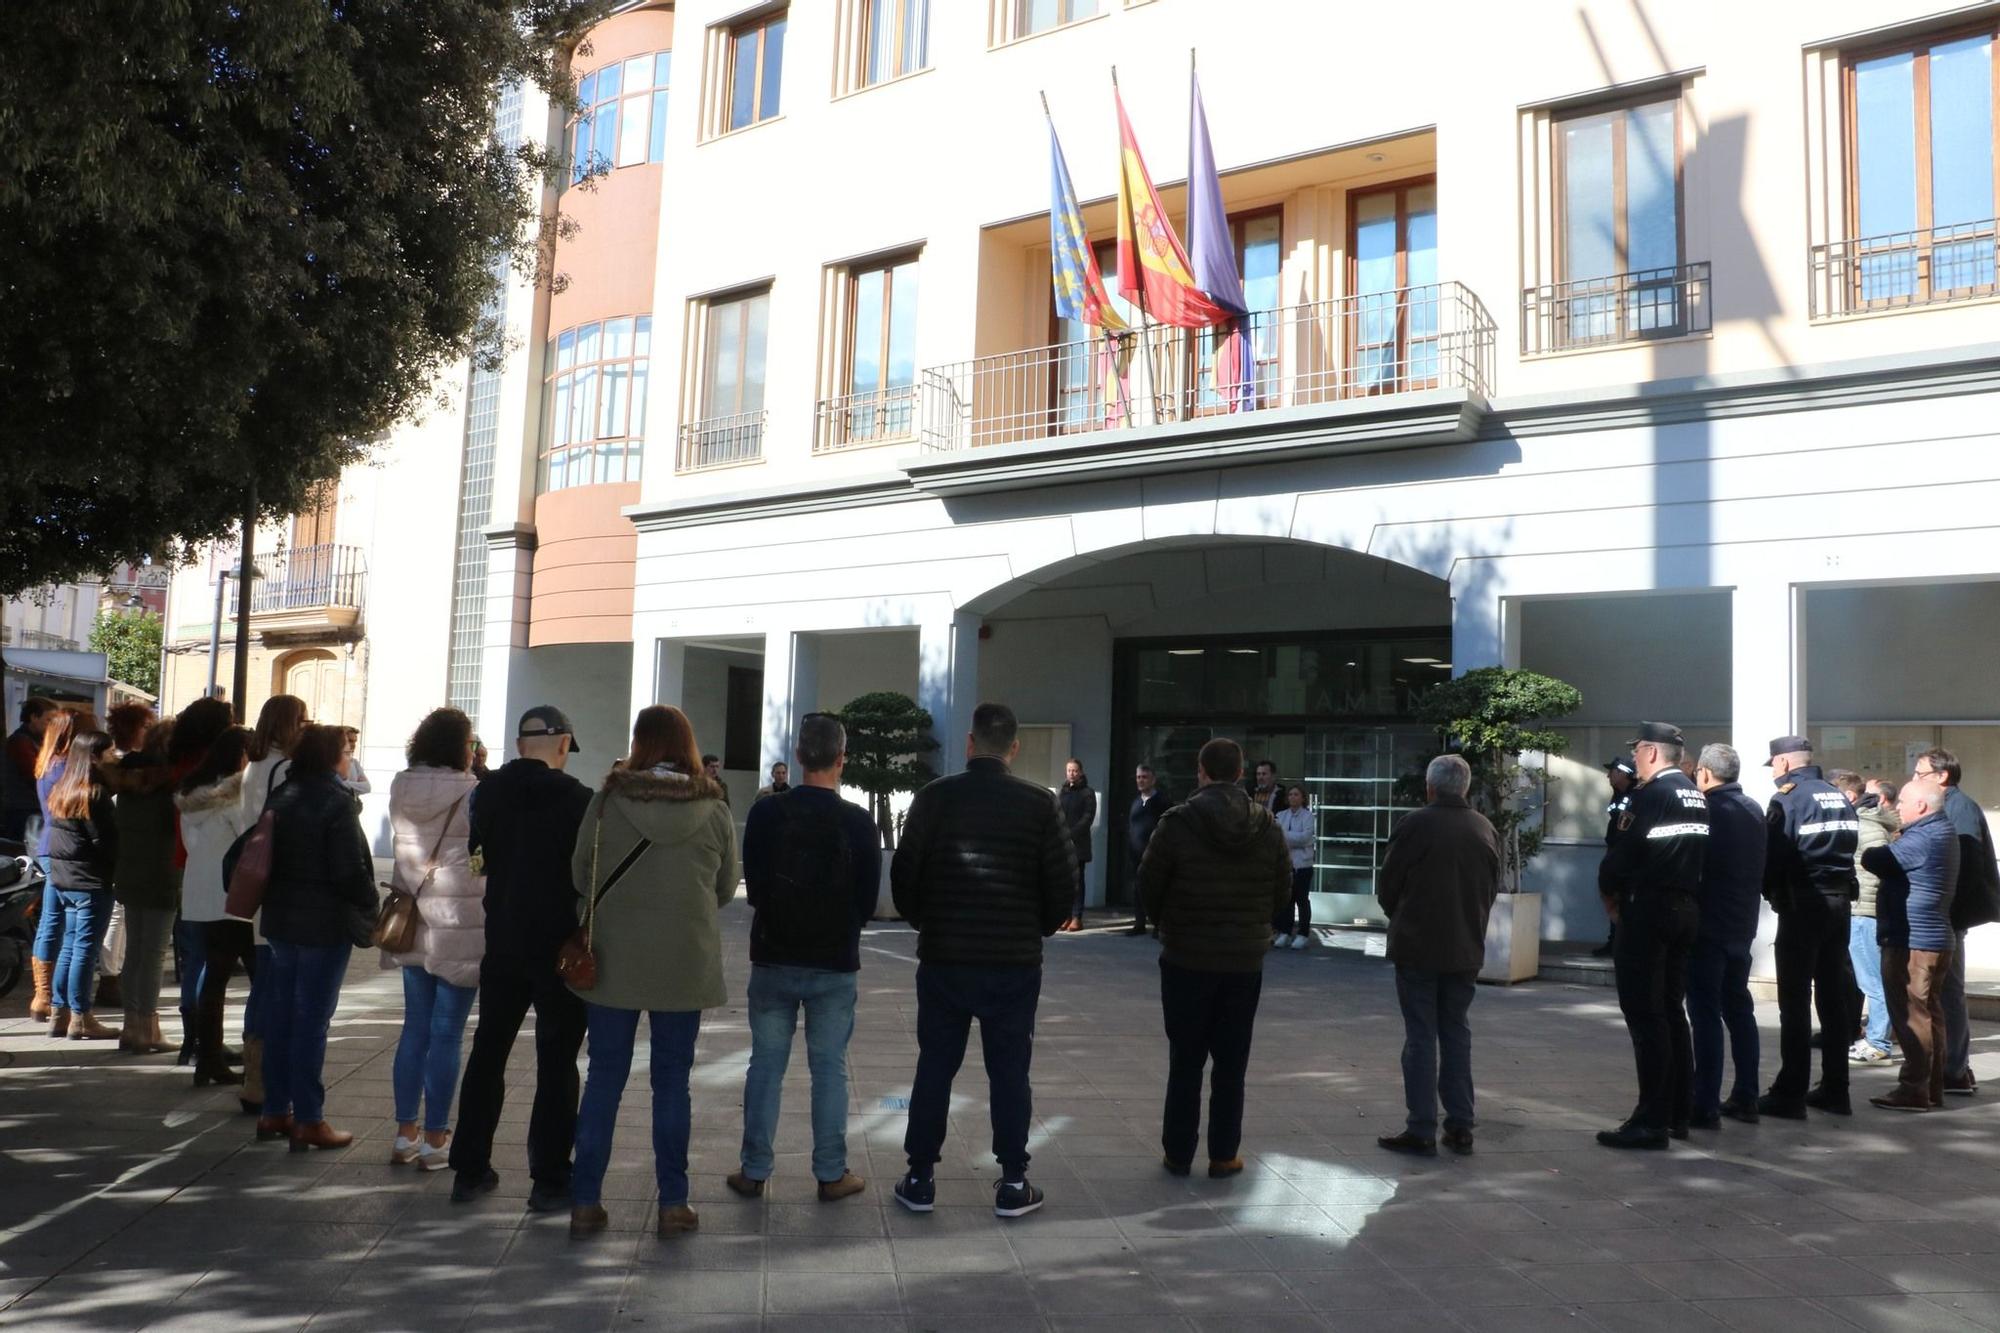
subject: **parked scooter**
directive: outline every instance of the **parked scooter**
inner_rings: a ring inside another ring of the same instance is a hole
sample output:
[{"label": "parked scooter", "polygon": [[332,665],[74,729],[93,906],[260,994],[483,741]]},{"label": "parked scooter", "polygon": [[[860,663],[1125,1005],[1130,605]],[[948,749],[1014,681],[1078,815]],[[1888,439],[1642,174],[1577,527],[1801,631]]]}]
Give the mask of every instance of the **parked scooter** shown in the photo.
[{"label": "parked scooter", "polygon": [[21,843],[0,840],[0,998],[8,995],[27,971],[37,919],[41,906],[45,878],[39,866]]}]

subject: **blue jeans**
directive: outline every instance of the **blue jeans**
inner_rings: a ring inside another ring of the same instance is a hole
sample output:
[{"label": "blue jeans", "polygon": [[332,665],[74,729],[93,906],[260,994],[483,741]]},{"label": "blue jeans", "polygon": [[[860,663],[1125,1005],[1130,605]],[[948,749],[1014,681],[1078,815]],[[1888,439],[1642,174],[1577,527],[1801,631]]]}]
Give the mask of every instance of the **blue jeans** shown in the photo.
[{"label": "blue jeans", "polygon": [[54,1005],[77,1014],[88,1013],[92,1007],[98,955],[113,906],[113,894],[108,890],[93,892],[64,889],[58,891],[63,905],[64,931],[56,959],[52,988]]},{"label": "blue jeans", "polygon": [[43,856],[39,860],[45,881],[32,954],[35,960],[53,964],[58,956],[64,932],[64,904],[50,872],[51,859]]},{"label": "blue jeans", "polygon": [[202,979],[206,964],[206,923],[176,919],[173,940],[177,952],[179,985],[179,1009],[189,1024],[198,1006]]},{"label": "blue jeans", "polygon": [[1887,1052],[1892,1047],[1891,1025],[1881,972],[1881,950],[1878,942],[1875,918],[1856,915],[1851,918],[1849,950],[1857,984],[1867,1001],[1866,1041],[1877,1050]]},{"label": "blue jeans", "polygon": [[1435,1138],[1439,1102],[1443,1102],[1445,1129],[1469,1133],[1476,1127],[1469,1010],[1476,993],[1476,972],[1442,972],[1399,965],[1395,969],[1396,994],[1406,1033],[1401,1060],[1406,1104],[1406,1129],[1423,1139]]},{"label": "blue jeans", "polygon": [[396,1119],[403,1124],[416,1122],[421,1099],[425,1131],[441,1132],[449,1127],[451,1107],[460,1067],[463,1032],[478,988],[453,985],[419,967],[405,966],[402,970],[406,1013],[392,1069]]},{"label": "blue jeans", "polygon": [[[598,1206],[611,1151],[618,1108],[629,1074],[641,1012],[587,1003],[588,1069],[578,1114],[571,1198],[576,1206]],[[701,1015],[696,1011],[650,1011],[649,1018],[651,1046],[650,1070],[653,1095],[652,1128],[659,1207],[686,1204],[688,1197],[688,1148],[691,1132],[690,1078]]]},{"label": "blue jeans", "polygon": [[744,1095],[744,1129],[741,1153],[742,1174],[753,1180],[768,1180],[774,1166],[773,1145],[781,1107],[782,1083],[789,1062],[798,1010],[804,1008],[806,1051],[811,1077],[812,1171],[819,1182],[837,1181],[845,1174],[848,1084],[845,1054],[854,1026],[858,973],[761,964],[753,966],[748,988],[748,1014],[752,1043]]},{"label": "blue jeans", "polygon": [[1754,1104],[1758,1097],[1760,1040],[1749,984],[1751,961],[1749,941],[1738,945],[1699,937],[1689,958],[1686,997],[1695,1065],[1692,1105],[1694,1116],[1705,1118],[1719,1114],[1723,1073],[1725,1027],[1734,1062],[1735,1076],[1730,1097],[1734,1102]]},{"label": "blue jeans", "polygon": [[[265,1116],[292,1114],[298,1124],[309,1125],[325,1120],[322,1073],[330,1023],[353,949],[350,945],[304,946],[272,941],[266,1000],[263,1067],[266,1089]],[[268,974],[260,967],[260,981]]]}]

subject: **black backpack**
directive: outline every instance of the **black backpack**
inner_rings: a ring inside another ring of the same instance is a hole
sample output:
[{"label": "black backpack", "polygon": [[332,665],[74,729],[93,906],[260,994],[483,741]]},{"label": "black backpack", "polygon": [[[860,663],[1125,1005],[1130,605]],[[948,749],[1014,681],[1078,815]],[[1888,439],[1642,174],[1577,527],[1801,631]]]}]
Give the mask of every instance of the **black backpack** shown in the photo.
[{"label": "black backpack", "polygon": [[852,850],[844,826],[845,802],[803,801],[796,789],[766,798],[777,803],[781,816],[771,877],[755,913],[754,931],[763,947],[787,957],[812,957],[845,952],[854,929]]}]

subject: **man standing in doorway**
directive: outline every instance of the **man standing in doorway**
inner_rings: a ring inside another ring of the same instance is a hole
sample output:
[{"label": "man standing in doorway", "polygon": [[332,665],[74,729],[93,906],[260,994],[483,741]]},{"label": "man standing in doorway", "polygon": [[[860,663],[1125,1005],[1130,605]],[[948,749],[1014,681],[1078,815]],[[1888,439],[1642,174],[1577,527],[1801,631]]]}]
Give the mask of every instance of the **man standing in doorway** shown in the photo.
[{"label": "man standing in doorway", "polygon": [[[1710,830],[1701,874],[1697,934],[1688,970],[1687,999],[1695,1068],[1691,1126],[1719,1130],[1722,1117],[1756,1124],[1760,1041],[1749,983],[1752,944],[1758,927],[1767,838],[1763,812],[1739,785],[1741,759],[1734,747],[1717,743],[1704,747],[1697,760],[1696,784],[1707,800]],[[1730,1097],[1722,1100],[1725,1028],[1736,1075]]]},{"label": "man standing in doorway", "polygon": [[1267,758],[1256,761],[1253,768],[1254,786],[1250,794],[1253,803],[1260,805],[1274,816],[1283,808],[1283,794],[1278,785],[1275,763]]},{"label": "man standing in doorway", "polygon": [[1072,910],[1061,928],[1068,933],[1083,930],[1088,867],[1092,859],[1092,832],[1098,809],[1097,795],[1089,784],[1080,760],[1073,757],[1067,761],[1065,782],[1056,795],[1065,831],[1071,842],[1076,871]]},{"label": "man standing in doorway", "polygon": [[[1604,839],[1607,854],[1617,838],[1621,821],[1629,809],[1632,791],[1636,781],[1636,772],[1629,757],[1620,757],[1603,764],[1611,790],[1611,797],[1605,808],[1606,830]],[[1605,903],[1608,924],[1606,941],[1591,953],[1594,958],[1611,958],[1615,950],[1617,924],[1612,902],[1606,898]]]},{"label": "man standing in doorway", "polygon": [[703,754],[702,759],[704,774],[720,787],[725,804],[730,802],[729,790],[722,778],[722,763],[719,757],[713,754]]},{"label": "man standing in doorway", "polygon": [[769,785],[759,789],[753,802],[760,801],[767,796],[781,794],[790,790],[789,775],[789,767],[785,762],[780,761],[771,765]]},{"label": "man standing in doorway", "polygon": [[1639,784],[1600,871],[1600,891],[1615,902],[1620,926],[1614,958],[1619,1002],[1634,1048],[1640,1096],[1633,1113],[1619,1128],[1598,1132],[1599,1144],[1617,1149],[1665,1149],[1670,1138],[1686,1139],[1692,1114],[1693,1070],[1691,1035],[1685,1006],[1688,963],[1697,933],[1699,892],[1710,833],[1707,800],[1679,767],[1685,747],[1681,731],[1668,723],[1642,722],[1631,749]]},{"label": "man standing in doorway", "polygon": [[1944,813],[1959,841],[1958,881],[1951,908],[1950,922],[1954,937],[1952,954],[1945,968],[1939,993],[1946,1027],[1944,1046],[1944,1091],[1956,1095],[1974,1095],[1978,1084],[1970,1065],[1970,1033],[1965,994],[1965,948],[1967,932],[1975,926],[2000,920],[2000,869],[1996,868],[1994,839],[1983,809],[1961,789],[1962,768],[1955,754],[1939,747],[1922,753],[1915,762],[1913,780],[1944,792]]},{"label": "man standing in doorway", "polygon": [[1136,922],[1127,934],[1140,937],[1148,933],[1146,902],[1139,886],[1139,868],[1145,852],[1161,818],[1172,804],[1158,786],[1155,771],[1150,765],[1140,764],[1135,771],[1136,796],[1128,814],[1126,833],[1129,862],[1128,871]]},{"label": "man standing in doorway", "polygon": [[1009,766],[1019,752],[1017,719],[1004,704],[983,703],[974,710],[964,772],[934,780],[914,796],[891,868],[892,895],[898,913],[918,931],[917,1020],[918,1061],[912,1087],[905,1147],[910,1169],[892,1191],[900,1205],[927,1214],[935,1205],[934,1169],[946,1136],[952,1082],[962,1062],[972,1021],[978,1019],[989,1086],[994,1154],[1001,1167],[993,1211],[1000,1217],[1018,1217],[1041,1208],[1045,1195],[1026,1180],[1032,1097],[1029,1078],[1035,1019],[1042,977],[1042,938],[1054,934],[1069,912],[1075,873],[1074,854],[1055,802],[1046,788],[1012,775]]},{"label": "man standing in doorway", "polygon": [[567,1210],[579,1091],[577,1056],[585,1034],[585,1003],[565,986],[555,968],[557,952],[578,927],[570,860],[592,791],[564,771],[576,748],[572,726],[560,709],[541,705],[523,713],[517,731],[517,755],[476,786],[471,804],[471,847],[482,855],[485,875],[485,952],[480,971],[479,1018],[462,1081],[459,1123],[450,1148],[453,1203],[469,1202],[500,1183],[491,1163],[494,1135],[502,1112],[507,1061],[528,1008],[535,1010],[536,1086],[528,1133],[528,1158],[533,1185],[527,1204],[534,1211]]},{"label": "man standing in doorway", "polygon": [[[1779,916],[1774,950],[1781,1025],[1781,1065],[1776,1079],[1757,1107],[1762,1115],[1805,1120],[1808,1107],[1839,1115],[1851,1115],[1848,1050],[1853,1037],[1855,981],[1849,953],[1852,902],[1859,893],[1854,864],[1861,826],[1845,796],[1822,776],[1806,737],[1793,735],[1773,739],[1768,763],[1779,786],[1767,809],[1766,896]],[[1814,1008],[1818,1014],[1822,1059],[1822,1081],[1810,1090]]]},{"label": "man standing in doorway", "polygon": [[[744,1093],[744,1126],[740,1169],[725,1182],[738,1196],[759,1197],[772,1173],[783,1082],[800,1009],[804,1011],[806,1052],[811,1075],[812,1169],[820,1202],[832,1202],[863,1191],[867,1182],[847,1169],[847,1048],[854,1027],[860,932],[874,912],[879,894],[880,843],[869,812],[839,796],[847,733],[835,715],[816,711],[802,718],[795,753],[804,771],[803,784],[754,804],[745,821],[742,867],[752,913],[748,1015],[752,1045]],[[773,768],[774,787],[780,782],[781,763]]]}]

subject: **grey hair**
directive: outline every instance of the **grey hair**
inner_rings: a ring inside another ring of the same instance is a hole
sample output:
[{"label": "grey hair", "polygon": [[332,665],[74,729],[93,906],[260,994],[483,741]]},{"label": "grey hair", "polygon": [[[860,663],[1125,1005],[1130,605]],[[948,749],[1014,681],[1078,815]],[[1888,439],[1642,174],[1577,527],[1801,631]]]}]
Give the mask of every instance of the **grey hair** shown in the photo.
[{"label": "grey hair", "polygon": [[1461,757],[1455,754],[1444,754],[1432,759],[1427,766],[1425,773],[1426,785],[1439,795],[1465,797],[1470,787],[1471,773],[1468,763]]},{"label": "grey hair", "polygon": [[820,773],[832,769],[845,751],[847,737],[844,726],[836,716],[822,711],[808,714],[801,720],[795,754],[802,767],[809,773]]},{"label": "grey hair", "polygon": [[1739,753],[1730,745],[1718,742],[1705,745],[1700,752],[1697,763],[1699,768],[1707,769],[1722,783],[1737,782],[1741,773],[1741,761]]},{"label": "grey hair", "polygon": [[1906,797],[1921,806],[1927,814],[1937,813],[1944,808],[1946,801],[1946,794],[1943,788],[1919,782],[1904,785],[1899,795],[1899,799]]}]

